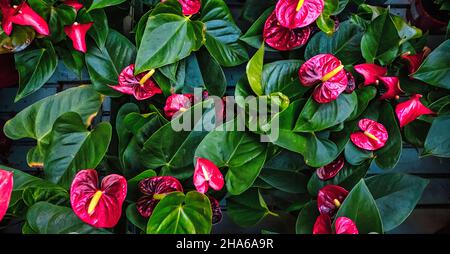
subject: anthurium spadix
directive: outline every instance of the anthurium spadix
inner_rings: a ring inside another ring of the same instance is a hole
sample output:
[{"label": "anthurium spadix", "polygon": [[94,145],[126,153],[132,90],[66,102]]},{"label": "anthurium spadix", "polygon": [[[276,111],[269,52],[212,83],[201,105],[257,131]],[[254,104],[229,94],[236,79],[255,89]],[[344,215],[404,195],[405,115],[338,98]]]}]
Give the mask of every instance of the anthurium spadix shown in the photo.
[{"label": "anthurium spadix", "polygon": [[323,11],[324,7],[324,0],[279,0],[276,5],[275,13],[280,24],[285,27],[290,29],[306,27],[315,21],[320,15]]},{"label": "anthurium spadix", "polygon": [[155,72],[154,69],[147,72],[136,75],[134,73],[136,65],[132,64],[123,69],[119,76],[118,81],[118,85],[112,86],[110,87],[124,94],[132,95],[138,100],[145,100],[150,98],[157,94],[161,94],[162,90],[158,86],[152,78]]},{"label": "anthurium spadix", "polygon": [[122,210],[122,205],[125,199],[127,192],[127,180],[122,176],[115,174],[109,175],[103,178],[100,187],[98,184],[98,175],[96,170],[89,169],[80,171],[75,177],[72,183],[70,191],[70,199],[72,208],[75,214],[84,222],[94,227],[101,228],[113,228],[118,222],[121,216]]},{"label": "anthurium spadix", "polygon": [[350,136],[351,141],[358,147],[370,151],[374,151],[379,149],[383,147],[386,143],[388,139],[388,133],[385,127],[381,124],[377,122],[370,119],[361,119],[358,124],[361,131],[353,133]]},{"label": "anthurium spadix", "polygon": [[206,193],[210,187],[215,190],[218,191],[222,189],[224,185],[224,179],[222,174],[216,165],[212,162],[207,159],[203,158],[197,158],[195,168],[194,174],[193,178],[194,184],[198,192],[202,193]]},{"label": "anthurium spadix", "polygon": [[13,173],[5,170],[0,169],[0,220],[1,222],[6,213],[7,212],[10,201],[13,188]]},{"label": "anthurium spadix", "polygon": [[25,0],[21,4],[12,6],[10,4],[11,0],[0,0],[0,9],[2,13],[2,29],[7,35],[11,34],[13,28],[13,24],[24,26],[31,26],[39,34],[46,36],[50,34],[49,27],[46,21],[31,8]]},{"label": "anthurium spadix", "polygon": [[263,33],[264,41],[270,46],[275,49],[282,51],[291,50],[306,44],[310,36],[311,32],[311,28],[309,27],[300,28],[292,29],[281,26],[277,19],[275,12],[273,12],[268,18],[265,23]]},{"label": "anthurium spadix", "polygon": [[75,22],[74,24],[65,27],[64,30],[66,34],[72,41],[73,47],[77,50],[81,52],[86,53],[87,49],[86,44],[86,34],[93,24],[93,22],[82,24]]},{"label": "anthurium spadix", "polygon": [[333,55],[329,54],[319,54],[306,61],[301,67],[299,71],[299,77],[300,81],[303,86],[310,86],[317,85],[313,92],[313,97],[316,102],[323,104],[336,100],[340,94],[346,90],[348,83],[348,79],[346,71],[340,60]]}]

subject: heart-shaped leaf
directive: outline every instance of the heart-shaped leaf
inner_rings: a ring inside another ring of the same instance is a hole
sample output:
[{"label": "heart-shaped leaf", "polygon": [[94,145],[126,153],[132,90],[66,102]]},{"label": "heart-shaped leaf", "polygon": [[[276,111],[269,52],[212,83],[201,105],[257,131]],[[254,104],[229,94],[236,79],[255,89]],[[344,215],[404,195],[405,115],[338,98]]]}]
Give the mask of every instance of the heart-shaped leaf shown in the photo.
[{"label": "heart-shaped leaf", "polygon": [[206,234],[210,233],[212,226],[212,212],[210,203],[208,197],[198,192],[192,191],[186,194],[186,195],[180,192],[174,192],[169,194],[160,201],[154,210],[148,222],[146,232],[149,234]]},{"label": "heart-shaped leaf", "polygon": [[377,205],[364,180],[360,180],[360,181],[350,192],[336,214],[336,218],[342,217],[346,217],[352,220],[356,225],[360,234],[365,234],[374,232],[379,233],[383,233],[383,226],[379,209],[378,211]]},{"label": "heart-shaped leaf", "polygon": [[210,55],[208,51],[203,48],[196,53],[197,59],[201,72],[205,87],[210,95],[214,95],[220,97],[221,97],[225,94],[227,86],[227,81],[224,73],[221,67],[217,61]]},{"label": "heart-shaped leaf", "polygon": [[289,97],[290,100],[293,100],[304,94],[310,87],[301,86],[299,82],[298,71],[303,62],[304,61],[298,60],[280,60],[282,61],[277,61],[264,65],[262,76],[262,85],[264,94],[269,95],[273,93],[280,92],[285,95]]},{"label": "heart-shaped leaf", "polygon": [[443,88],[450,89],[450,51],[450,40],[447,40],[444,42],[434,50],[430,54],[425,60],[413,76],[413,78],[423,81],[431,85]]},{"label": "heart-shaped leaf", "polygon": [[55,122],[51,135],[51,140],[46,154],[44,163],[46,172],[46,178],[50,181],[61,185],[67,188],[69,188],[76,173],[81,170],[88,169],[95,169],[102,160],[109,146],[112,133],[112,128],[110,124],[106,122],[99,124],[91,131],[87,130],[85,125],[79,115],[73,112],[69,112],[59,117]]},{"label": "heart-shaped leaf", "polygon": [[415,207],[422,195],[422,193],[429,182],[428,180],[417,177],[404,174],[397,173],[395,174],[385,174],[371,177],[366,180],[367,186],[374,198],[379,209],[383,224],[384,231],[390,231],[399,225],[408,217]]},{"label": "heart-shaped leaf", "polygon": [[78,15],[79,22],[83,24],[93,22],[93,24],[89,30],[87,34],[96,42],[97,47],[102,48],[104,47],[109,33],[109,29],[108,20],[105,11],[101,9],[94,10],[92,11],[86,12],[85,9],[81,9]]},{"label": "heart-shaped leaf", "polygon": [[423,155],[432,155],[442,157],[450,157],[450,141],[449,143],[450,137],[448,130],[447,132],[448,125],[450,122],[450,116],[444,115],[438,117],[434,119],[425,141],[425,147]]},{"label": "heart-shaped leaf", "polygon": [[312,234],[315,221],[320,214],[318,209],[318,205],[316,201],[314,200],[313,200],[309,202],[301,209],[296,222],[296,233],[299,234]]}]

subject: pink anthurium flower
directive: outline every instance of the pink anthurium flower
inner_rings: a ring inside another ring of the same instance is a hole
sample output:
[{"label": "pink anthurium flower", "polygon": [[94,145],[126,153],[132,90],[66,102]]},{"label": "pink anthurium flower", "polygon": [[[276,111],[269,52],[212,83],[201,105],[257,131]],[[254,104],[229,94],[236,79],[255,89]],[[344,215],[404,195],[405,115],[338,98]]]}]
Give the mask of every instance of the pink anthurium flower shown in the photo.
[{"label": "pink anthurium flower", "polygon": [[364,63],[366,64],[361,64],[354,66],[355,71],[362,75],[365,79],[364,84],[365,86],[373,84],[378,84],[379,82],[380,77],[385,76],[387,73],[387,68],[374,64],[368,63]]},{"label": "pink anthurium flower", "polygon": [[320,15],[323,11],[324,7],[324,0],[279,0],[276,5],[275,12],[278,20],[281,26],[292,29],[305,27],[309,25],[315,21]]},{"label": "pink anthurium flower", "polygon": [[404,127],[405,126],[416,119],[420,116],[422,115],[433,114],[437,114],[425,106],[421,103],[420,98],[422,98],[422,95],[418,94],[414,94],[416,95],[411,96],[410,100],[400,103],[397,105],[395,111],[400,123],[400,127]]},{"label": "pink anthurium flower", "polygon": [[316,172],[316,173],[319,178],[320,179],[324,181],[332,178],[335,177],[344,166],[345,162],[344,156],[340,156],[334,161],[327,165],[317,169]]},{"label": "pink anthurium flower", "polygon": [[419,68],[423,61],[429,54],[431,51],[431,49],[427,47],[424,47],[423,51],[419,53],[412,55],[411,56],[411,52],[407,52],[403,54],[402,54],[401,58],[407,61],[409,65],[408,66],[408,71],[410,75],[415,73]]},{"label": "pink anthurium flower", "polygon": [[[335,222],[335,228],[334,233],[337,234],[357,234],[359,233],[355,223],[350,219],[346,217],[338,217]],[[313,230],[313,234],[333,234],[331,220],[329,216],[325,215],[320,215],[317,219],[314,225]]]},{"label": "pink anthurium flower", "polygon": [[399,95],[404,93],[405,92],[401,89],[400,84],[398,77],[379,77],[379,79],[384,85],[386,89],[386,92],[379,98],[380,100],[389,99],[399,99]]},{"label": "pink anthurium flower", "polygon": [[13,28],[13,24],[25,26],[29,26],[33,27],[35,31],[39,34],[46,36],[50,34],[49,28],[47,22],[40,16],[28,5],[26,1],[23,2],[19,5],[10,6],[10,0],[0,0],[0,8],[2,12],[3,17],[2,22],[2,27],[4,31],[7,35],[11,34]]},{"label": "pink anthurium flower", "polygon": [[159,176],[147,178],[139,182],[138,188],[144,195],[137,200],[136,207],[140,214],[145,218],[150,217],[154,209],[159,202],[169,193],[178,191],[182,192],[183,190],[182,186],[179,181],[175,178],[170,176]]},{"label": "pink anthurium flower", "polygon": [[13,173],[5,170],[0,169],[0,220],[1,222],[6,213],[7,212],[10,201],[13,188]]},{"label": "pink anthurium flower", "polygon": [[70,191],[70,199],[73,211],[82,221],[94,227],[101,228],[113,228],[118,222],[121,216],[122,210],[122,205],[125,199],[127,192],[127,182],[124,177],[116,174],[109,175],[102,179],[100,189],[98,186],[98,176],[96,170],[89,169],[78,172],[72,183]]},{"label": "pink anthurium flower", "polygon": [[79,11],[82,7],[83,9],[83,4],[82,4],[76,0],[65,0],[63,3],[66,5],[73,7],[76,11]]},{"label": "pink anthurium flower", "polygon": [[74,24],[65,27],[64,30],[66,34],[72,41],[73,47],[77,50],[81,52],[86,53],[87,49],[86,44],[86,34],[93,24],[93,22],[82,24],[75,22]]},{"label": "pink anthurium flower", "polygon": [[313,97],[316,102],[321,103],[328,103],[337,99],[340,94],[346,90],[348,84],[348,80],[346,71],[340,60],[331,54],[320,54],[313,57],[304,63],[299,70],[299,77],[300,81],[303,86],[311,86],[318,84],[313,92]]},{"label": "pink anthurium flower", "polygon": [[362,132],[357,132],[350,134],[350,138],[354,145],[362,149],[372,151],[377,150],[383,147],[386,143],[388,139],[388,133],[385,127],[381,124],[377,122],[370,119],[361,119],[358,124],[358,125]]},{"label": "pink anthurium flower", "polygon": [[224,185],[224,179],[222,174],[216,165],[212,162],[204,158],[197,158],[193,178],[194,184],[198,192],[205,193],[208,191],[209,185],[213,189],[217,191],[221,190]]},{"label": "pink anthurium flower", "polygon": [[194,95],[192,94],[173,94],[167,98],[164,108],[165,115],[170,119],[178,112],[184,112],[192,106],[194,102]]},{"label": "pink anthurium flower", "polygon": [[111,88],[124,94],[132,95],[138,100],[145,100],[150,98],[157,94],[161,94],[162,90],[158,87],[155,81],[151,78],[155,71],[156,70],[150,70],[149,72],[136,75],[134,75],[135,65],[131,64],[124,69],[120,74],[118,79],[119,85],[111,86]]},{"label": "pink anthurium flower", "polygon": [[282,51],[291,50],[295,48],[299,47],[305,44],[309,38],[311,32],[311,28],[309,27],[293,29],[286,28],[280,25],[276,17],[275,11],[268,18],[265,23],[263,34],[264,41],[270,46],[275,49]]},{"label": "pink anthurium flower", "polygon": [[344,200],[348,196],[348,191],[341,187],[336,185],[328,185],[319,190],[317,199],[319,212],[324,215],[328,215],[329,217],[333,217],[334,215],[340,207]]},{"label": "pink anthurium flower", "polygon": [[[197,14],[200,10],[201,8],[201,0],[178,0],[182,8],[183,15],[187,15],[185,16]],[[161,0],[161,2],[164,2],[166,0]]]},{"label": "pink anthurium flower", "polygon": [[219,202],[214,198],[212,196],[208,196],[211,205],[212,213],[212,224],[216,224],[220,222],[222,219],[222,213]]}]

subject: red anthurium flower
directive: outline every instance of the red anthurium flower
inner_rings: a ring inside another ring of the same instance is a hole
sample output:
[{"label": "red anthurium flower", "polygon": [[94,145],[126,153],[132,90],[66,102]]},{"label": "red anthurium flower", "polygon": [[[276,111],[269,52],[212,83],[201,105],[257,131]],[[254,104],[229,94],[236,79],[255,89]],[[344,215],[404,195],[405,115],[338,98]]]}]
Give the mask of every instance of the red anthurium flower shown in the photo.
[{"label": "red anthurium flower", "polygon": [[276,17],[275,11],[268,18],[265,23],[263,34],[264,41],[273,48],[281,51],[290,50],[305,44],[309,38],[311,32],[311,28],[309,27],[293,29],[286,28],[280,25]]},{"label": "red anthurium flower", "polygon": [[400,127],[403,127],[416,119],[420,116],[422,115],[433,114],[437,114],[425,106],[421,103],[420,98],[422,98],[422,95],[418,94],[411,96],[410,100],[400,103],[397,105],[395,111],[400,123]]},{"label": "red anthurium flower", "polygon": [[346,71],[348,82],[347,86],[345,90],[345,92],[349,94],[353,92],[356,88],[356,84],[355,79],[352,73],[348,71]]},{"label": "red anthurium flower", "polygon": [[327,215],[331,217],[335,214],[341,205],[348,194],[348,191],[341,187],[336,185],[328,185],[319,190],[317,199],[319,212],[322,214]]},{"label": "red anthurium flower", "polygon": [[351,141],[359,148],[371,151],[377,150],[383,147],[388,139],[388,133],[384,126],[377,122],[370,119],[361,119],[358,124],[362,132],[351,133],[350,137]]},{"label": "red anthurium flower", "polygon": [[319,17],[322,12],[324,8],[324,0],[279,0],[276,5],[276,9],[275,10],[277,18],[281,25],[285,27],[290,29],[306,27],[315,21]]},{"label": "red anthurium flower", "polygon": [[379,77],[379,78],[382,82],[386,88],[386,92],[380,97],[381,100],[386,99],[399,99],[399,95],[405,92],[401,89],[400,84],[398,77]]},{"label": "red anthurium flower", "polygon": [[49,28],[47,22],[40,16],[28,5],[26,1],[23,2],[19,5],[10,6],[10,0],[1,0],[0,4],[0,8],[2,12],[3,18],[2,23],[2,27],[4,31],[7,35],[10,35],[14,24],[25,26],[29,26],[33,27],[36,32],[42,35],[46,36],[50,34]]},{"label": "red anthurium flower", "polygon": [[364,63],[366,64],[361,64],[354,66],[355,71],[362,75],[365,79],[364,84],[365,86],[373,84],[378,84],[380,77],[385,76],[387,73],[387,68],[374,64],[368,63]]},{"label": "red anthurium flower", "polygon": [[[358,230],[355,223],[350,219],[346,217],[338,217],[335,222],[335,234],[358,234]],[[326,215],[320,215],[317,219],[314,225],[313,230],[313,234],[333,234],[332,228],[331,221],[330,217]]]},{"label": "red anthurium flower", "polygon": [[74,24],[65,27],[64,30],[66,34],[72,41],[73,47],[77,50],[81,52],[86,53],[87,49],[86,44],[86,34],[93,24],[93,22],[82,24],[75,22]]},{"label": "red anthurium flower", "polygon": [[428,55],[431,51],[431,49],[427,47],[424,47],[423,51],[419,53],[412,55],[411,56],[411,52],[407,52],[403,54],[402,54],[401,58],[407,61],[409,65],[408,68],[409,74],[412,74],[416,72],[422,63],[423,61]]},{"label": "red anthurium flower", "polygon": [[155,72],[155,70],[151,70],[147,73],[142,73],[135,76],[134,74],[135,66],[133,63],[123,70],[119,76],[119,85],[115,86],[111,86],[113,89],[125,94],[133,95],[137,100],[143,100],[148,99],[152,97],[157,94],[161,94],[162,91],[151,77]]},{"label": "red anthurium flower", "polygon": [[[178,0],[178,1],[182,7],[183,16],[184,15],[192,15],[196,14],[200,11],[201,7],[201,0]],[[164,2],[166,0],[161,0],[161,2]]]},{"label": "red anthurium flower", "polygon": [[316,172],[316,173],[319,178],[319,179],[324,180],[324,181],[332,178],[335,177],[344,166],[345,162],[344,156],[340,156],[334,161],[327,165],[317,169]]},{"label": "red anthurium flower", "polygon": [[102,181],[99,189],[98,184],[98,178],[97,171],[89,169],[80,171],[75,177],[72,183],[70,191],[70,197],[72,208],[76,215],[84,222],[94,227],[101,228],[112,228],[117,224],[121,216],[122,210],[122,205],[125,199],[127,192],[127,180],[122,176],[114,174],[106,176]]},{"label": "red anthurium flower", "polygon": [[1,222],[8,209],[9,204],[13,188],[13,173],[8,171],[2,170],[0,168],[0,220]]},{"label": "red anthurium flower", "polygon": [[208,196],[211,205],[212,213],[212,224],[216,224],[220,222],[222,219],[222,213],[219,202],[214,198],[212,196]]},{"label": "red anthurium flower", "polygon": [[212,162],[204,158],[197,158],[194,174],[193,178],[194,184],[198,192],[205,193],[208,191],[209,185],[213,189],[217,191],[222,189],[224,185],[224,179],[222,174],[216,165]]},{"label": "red anthurium flower", "polygon": [[159,176],[147,178],[139,182],[138,186],[140,191],[144,194],[136,203],[136,207],[140,214],[145,218],[150,217],[154,209],[161,199],[165,197],[169,193],[178,191],[182,192],[183,190],[182,186],[179,181],[175,178],[170,176]]},{"label": "red anthurium flower", "polygon": [[173,94],[167,98],[164,108],[165,115],[170,119],[178,112],[183,112],[190,108],[193,105],[194,101],[194,95],[192,94]]},{"label": "red anthurium flower", "polygon": [[346,90],[348,83],[347,74],[340,60],[331,54],[319,54],[306,61],[301,67],[299,71],[299,76],[301,84],[305,86],[311,86],[320,83],[315,89],[313,93],[313,97],[317,103],[327,103],[336,99],[340,94]]},{"label": "red anthurium flower", "polygon": [[64,4],[72,7],[77,11],[79,11],[82,7],[83,9],[83,4],[82,4],[76,0],[65,0],[64,3]]}]

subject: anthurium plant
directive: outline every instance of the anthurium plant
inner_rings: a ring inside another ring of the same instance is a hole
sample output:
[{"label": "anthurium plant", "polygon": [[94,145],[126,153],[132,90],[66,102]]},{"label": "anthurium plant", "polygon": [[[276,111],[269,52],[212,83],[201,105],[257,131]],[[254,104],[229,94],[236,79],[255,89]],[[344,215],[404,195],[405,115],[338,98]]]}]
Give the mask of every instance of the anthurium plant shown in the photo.
[{"label": "anthurium plant", "polygon": [[[35,176],[7,166],[0,166],[0,219],[4,225],[14,220],[22,222],[22,233],[211,233],[215,224],[221,223],[224,211],[238,225],[244,227],[262,226],[265,232],[311,234],[360,234],[389,232],[404,222],[419,201],[429,181],[416,176],[393,172],[406,144],[416,147],[422,156],[450,157],[450,151],[450,40],[445,41],[433,50],[427,47],[427,34],[385,8],[358,0],[291,0],[263,1],[253,10],[248,10],[256,1],[249,0],[242,15],[253,22],[248,29],[240,30],[224,0],[167,0],[163,1],[89,0],[1,0],[0,53],[13,53],[20,78],[16,102],[35,92],[50,79],[60,61],[79,76],[85,71],[90,81],[43,99],[27,107],[3,125],[4,139],[31,139],[36,143],[26,156],[29,167],[40,169]],[[109,27],[107,12],[116,8],[131,10],[132,32],[122,33]],[[99,122],[96,117],[106,96],[121,105],[109,122]],[[244,70],[237,84],[231,84],[226,74],[231,68]],[[379,175],[368,173],[372,165],[384,169],[387,173]],[[268,218],[285,227],[268,227],[263,222]],[[234,91],[227,92],[227,85],[233,85]]]}]

